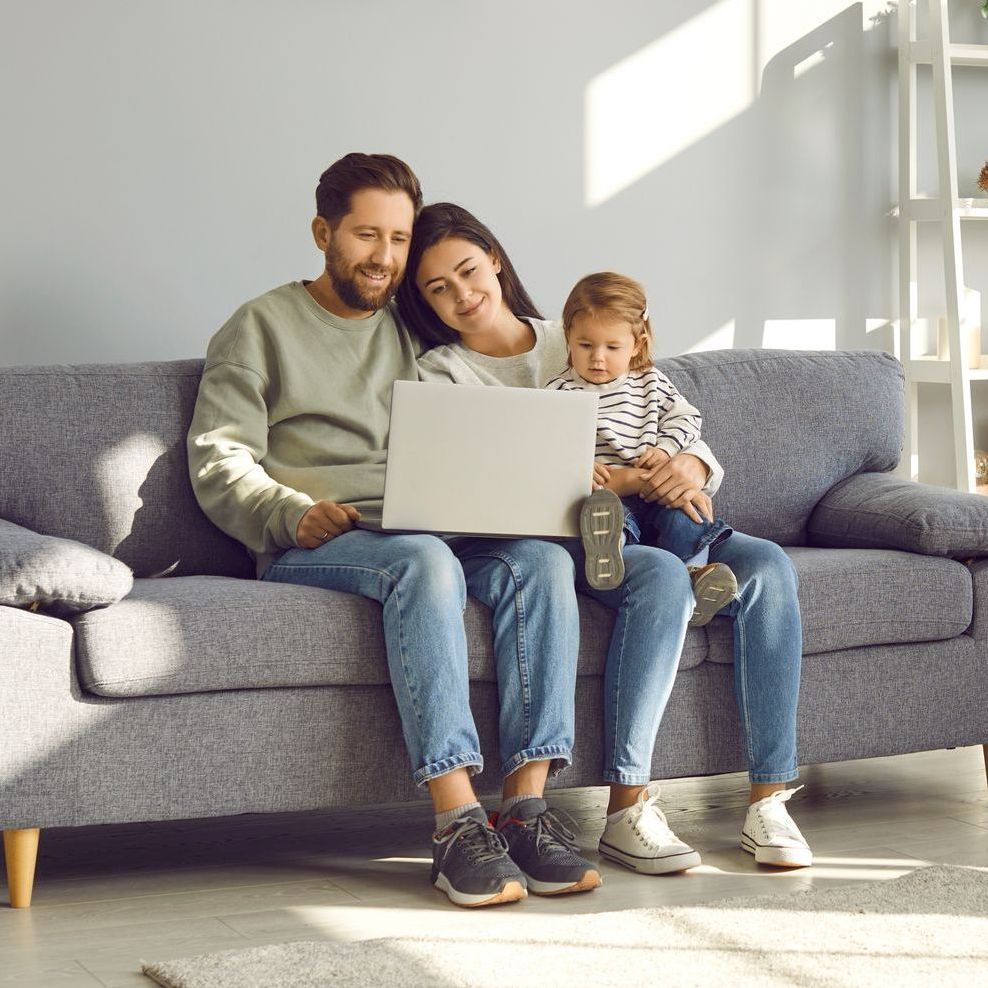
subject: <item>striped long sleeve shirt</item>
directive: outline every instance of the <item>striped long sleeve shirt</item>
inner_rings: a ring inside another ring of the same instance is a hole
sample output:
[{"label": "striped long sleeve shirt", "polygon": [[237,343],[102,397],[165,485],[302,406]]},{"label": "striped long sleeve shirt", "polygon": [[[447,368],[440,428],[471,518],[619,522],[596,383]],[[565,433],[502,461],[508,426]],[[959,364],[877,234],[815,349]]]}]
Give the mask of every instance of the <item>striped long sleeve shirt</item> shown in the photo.
[{"label": "striped long sleeve shirt", "polygon": [[556,390],[580,390],[599,394],[595,460],[609,466],[627,466],[652,447],[658,447],[672,456],[686,450],[700,439],[702,419],[698,410],[688,402],[669,379],[653,367],[632,371],[608,383],[597,385],[584,379],[570,366],[566,371],[550,380],[544,387]]}]

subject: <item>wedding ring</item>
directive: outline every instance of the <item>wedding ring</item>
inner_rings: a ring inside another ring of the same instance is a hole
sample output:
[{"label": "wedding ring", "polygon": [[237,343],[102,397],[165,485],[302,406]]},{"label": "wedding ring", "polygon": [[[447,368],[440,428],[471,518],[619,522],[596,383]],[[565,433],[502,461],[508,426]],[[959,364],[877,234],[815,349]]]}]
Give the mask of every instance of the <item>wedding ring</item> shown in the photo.
[{"label": "wedding ring", "polygon": [[329,537],[329,533],[325,531],[323,531],[319,537],[321,542],[322,541],[326,541]]}]

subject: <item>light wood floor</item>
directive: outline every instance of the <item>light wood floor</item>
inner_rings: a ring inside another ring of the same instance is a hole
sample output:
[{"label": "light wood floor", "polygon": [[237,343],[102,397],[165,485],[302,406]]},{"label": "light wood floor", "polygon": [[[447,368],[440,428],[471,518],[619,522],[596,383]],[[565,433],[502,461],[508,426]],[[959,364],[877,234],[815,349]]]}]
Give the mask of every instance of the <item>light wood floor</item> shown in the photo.
[{"label": "light wood floor", "polygon": [[[344,940],[427,933],[464,936],[496,929],[500,935],[533,935],[534,926],[562,931],[567,914],[694,903],[734,896],[789,893],[797,889],[896,877],[930,862],[988,868],[988,796],[981,747],[808,767],[801,776],[806,788],[788,804],[817,856],[813,869],[786,873],[760,868],[736,846],[747,795],[744,775],[672,781],[663,787],[664,807],[675,830],[703,853],[704,865],[685,875],[647,878],[603,861],[604,887],[588,894],[550,899],[531,896],[519,904],[481,912],[455,908],[429,886],[431,814],[424,803],[340,811],[43,831],[33,907],[29,911],[0,907],[0,985],[37,988],[49,986],[151,986],[139,972],[139,962],[290,940]],[[556,792],[552,799],[584,827],[583,844],[592,848],[602,827],[605,789]]]}]

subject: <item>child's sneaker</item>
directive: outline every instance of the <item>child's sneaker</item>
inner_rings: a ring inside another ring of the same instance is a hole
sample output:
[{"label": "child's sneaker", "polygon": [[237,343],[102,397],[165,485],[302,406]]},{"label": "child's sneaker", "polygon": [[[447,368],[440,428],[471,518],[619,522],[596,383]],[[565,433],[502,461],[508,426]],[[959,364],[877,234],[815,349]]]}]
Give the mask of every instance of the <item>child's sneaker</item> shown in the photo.
[{"label": "child's sneaker", "polygon": [[609,815],[599,846],[600,854],[636,871],[651,875],[678,872],[701,865],[700,854],[676,836],[670,828],[664,815],[657,805],[660,789],[658,782],[651,782],[643,791],[634,805],[616,814]]},{"label": "child's sneaker", "polygon": [[460,906],[473,907],[500,904],[516,901],[527,896],[525,877],[508,855],[507,841],[490,827],[482,810],[477,806],[433,837],[433,863],[431,880],[435,887],[444,892],[452,902]]},{"label": "child's sneaker", "polygon": [[812,865],[812,853],[799,829],[788,813],[785,803],[803,786],[787,790],[779,790],[749,806],[741,835],[741,847],[753,855],[758,863],[780,867],[806,867]]},{"label": "child's sneaker", "polygon": [[592,890],[601,885],[601,877],[593,865],[579,855],[574,835],[548,807],[543,799],[532,797],[515,804],[509,815],[498,821],[496,829],[507,841],[510,857],[525,875],[528,889],[538,895],[551,895]]},{"label": "child's sneaker", "polygon": [[737,593],[737,581],[731,569],[722,563],[709,563],[702,566],[687,566],[691,579],[695,600],[695,606],[688,627],[699,627],[708,624],[720,610],[732,601]]},{"label": "child's sneaker", "polygon": [[587,581],[592,588],[603,591],[616,589],[623,583],[625,568],[621,550],[624,518],[624,509],[619,497],[608,489],[600,488],[592,493],[585,501],[581,509],[580,522],[581,535],[585,556],[585,572]]}]

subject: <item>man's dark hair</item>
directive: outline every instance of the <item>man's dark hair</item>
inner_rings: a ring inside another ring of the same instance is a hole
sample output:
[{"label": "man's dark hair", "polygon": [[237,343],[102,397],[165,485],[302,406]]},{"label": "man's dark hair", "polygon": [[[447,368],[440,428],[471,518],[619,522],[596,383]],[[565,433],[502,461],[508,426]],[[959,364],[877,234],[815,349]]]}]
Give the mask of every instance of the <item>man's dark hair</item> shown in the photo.
[{"label": "man's dark hair", "polygon": [[383,154],[368,154],[353,152],[336,161],[322,173],[315,192],[317,214],[333,227],[351,210],[351,200],[354,193],[369,188],[392,192],[405,192],[411,199],[416,215],[422,207],[422,191],[417,177],[408,165],[394,156]]},{"label": "man's dark hair", "polygon": [[459,334],[445,324],[423,298],[416,284],[418,269],[425,251],[444,240],[453,238],[465,240],[476,245],[491,257],[500,260],[501,269],[497,276],[501,286],[502,296],[510,312],[518,317],[543,318],[517,274],[506,252],[491,230],[464,208],[451,203],[434,203],[422,209],[415,222],[405,276],[396,296],[401,315],[408,327],[430,345],[451,343],[460,339]]}]

